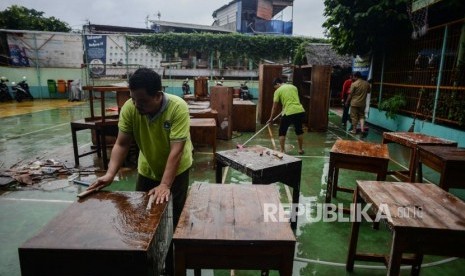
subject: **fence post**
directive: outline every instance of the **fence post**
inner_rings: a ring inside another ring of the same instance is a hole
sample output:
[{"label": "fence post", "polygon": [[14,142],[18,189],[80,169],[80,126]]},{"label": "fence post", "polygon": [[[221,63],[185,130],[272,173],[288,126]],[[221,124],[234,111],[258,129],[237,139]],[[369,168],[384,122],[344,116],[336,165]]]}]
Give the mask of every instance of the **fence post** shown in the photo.
[{"label": "fence post", "polygon": [[432,120],[433,125],[435,122],[436,112],[438,100],[439,99],[440,87],[442,79],[443,69],[445,57],[446,48],[447,44],[448,30],[448,25],[446,25],[444,30],[444,34],[442,47],[440,63],[437,81],[436,87],[436,91],[434,104]]},{"label": "fence post", "polygon": [[381,71],[380,86],[379,91],[378,108],[379,110],[379,104],[381,103],[382,97],[383,88],[384,76],[385,62],[385,58],[386,54],[384,50],[383,52],[382,66]]}]

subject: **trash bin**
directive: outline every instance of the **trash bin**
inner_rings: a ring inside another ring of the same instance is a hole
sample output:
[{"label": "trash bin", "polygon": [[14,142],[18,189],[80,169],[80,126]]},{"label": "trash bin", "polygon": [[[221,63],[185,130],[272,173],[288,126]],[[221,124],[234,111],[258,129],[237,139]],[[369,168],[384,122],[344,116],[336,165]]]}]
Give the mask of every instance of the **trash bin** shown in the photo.
[{"label": "trash bin", "polygon": [[55,97],[56,97],[57,89],[56,85],[56,81],[51,79],[50,79],[48,80],[47,81],[48,89],[50,97],[50,98]]},{"label": "trash bin", "polygon": [[57,80],[57,91],[60,93],[66,93],[67,89],[66,88],[66,81],[64,80]]},{"label": "trash bin", "polygon": [[67,80],[67,89],[68,95],[71,91],[71,83],[75,80]]}]

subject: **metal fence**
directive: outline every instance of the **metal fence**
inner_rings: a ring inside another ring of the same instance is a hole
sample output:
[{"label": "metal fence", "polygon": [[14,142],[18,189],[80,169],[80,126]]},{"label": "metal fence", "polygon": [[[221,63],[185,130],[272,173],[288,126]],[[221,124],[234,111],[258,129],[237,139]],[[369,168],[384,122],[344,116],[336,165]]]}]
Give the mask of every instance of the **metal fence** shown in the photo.
[{"label": "metal fence", "polygon": [[[404,95],[407,104],[400,110],[400,114],[415,116],[422,119],[431,121],[436,124],[449,126],[465,130],[465,19],[443,25],[430,28],[425,35],[415,40],[409,40],[391,47],[383,52],[375,54],[373,68],[373,90],[371,98],[371,107],[377,107],[382,102],[398,94]],[[417,110],[418,102],[420,108]]]}]

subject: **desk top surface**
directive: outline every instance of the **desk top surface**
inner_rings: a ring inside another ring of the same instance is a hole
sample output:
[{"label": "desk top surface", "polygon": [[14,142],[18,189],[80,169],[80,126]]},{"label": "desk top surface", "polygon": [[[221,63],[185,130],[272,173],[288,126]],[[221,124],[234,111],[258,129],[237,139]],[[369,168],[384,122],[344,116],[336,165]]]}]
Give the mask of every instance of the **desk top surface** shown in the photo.
[{"label": "desk top surface", "polygon": [[190,121],[190,126],[199,127],[216,127],[216,120],[212,118],[191,118]]},{"label": "desk top surface", "polygon": [[197,183],[192,185],[175,232],[173,237],[174,241],[179,240],[209,242],[227,241],[244,242],[248,244],[252,241],[263,242],[270,241],[274,243],[279,242],[295,242],[295,238],[288,221],[278,222],[265,219],[265,211],[275,208],[282,211],[277,186],[273,185],[221,184]]},{"label": "desk top surface", "polygon": [[390,141],[398,143],[407,146],[412,147],[420,144],[425,145],[436,145],[440,144],[444,145],[457,146],[457,142],[441,138],[420,133],[408,132],[383,132],[383,141]]},{"label": "desk top surface", "polygon": [[[301,159],[285,154],[278,152],[268,148],[257,145],[256,146],[252,146],[241,149],[236,149],[216,152],[216,157],[222,161],[229,161],[234,162],[243,166],[251,170],[255,171],[284,166],[295,163],[302,163]],[[277,157],[279,156],[283,158]]]},{"label": "desk top surface", "polygon": [[380,158],[385,159],[389,159],[389,155],[388,148],[386,144],[378,144],[365,142],[361,141],[345,140],[338,139],[335,143],[332,148],[330,152],[332,153],[356,156],[365,157]]},{"label": "desk top surface", "polygon": [[459,148],[447,146],[420,146],[418,147],[420,154],[423,152],[430,154],[432,154],[437,157],[445,161],[461,161],[465,162],[465,148]]},{"label": "desk top surface", "polygon": [[91,91],[106,92],[120,92],[129,91],[129,89],[128,87],[120,86],[83,86],[82,89],[85,90]]},{"label": "desk top surface", "polygon": [[390,216],[387,216],[388,223],[395,228],[416,228],[442,230],[465,231],[465,203],[461,200],[453,195],[443,190],[434,184],[397,182],[369,181],[362,181],[358,180],[357,183],[359,194],[367,203],[372,203],[378,209],[389,210]]},{"label": "desk top surface", "polygon": [[95,250],[121,250],[146,251],[149,247],[166,208],[168,204],[153,204],[151,211],[146,211],[148,200],[147,194],[142,192],[97,192],[72,204],[43,228],[41,232],[24,243],[21,248],[29,248]]},{"label": "desk top surface", "polygon": [[233,101],[233,105],[246,105],[255,106],[257,105],[253,102],[249,100],[235,99]]}]

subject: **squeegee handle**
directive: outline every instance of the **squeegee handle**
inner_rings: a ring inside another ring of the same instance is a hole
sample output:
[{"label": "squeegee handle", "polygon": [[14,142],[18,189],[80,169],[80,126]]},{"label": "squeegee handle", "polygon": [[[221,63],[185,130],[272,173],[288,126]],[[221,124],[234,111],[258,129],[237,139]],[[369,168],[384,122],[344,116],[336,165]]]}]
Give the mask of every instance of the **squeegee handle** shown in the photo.
[{"label": "squeegee handle", "polygon": [[274,118],[273,119],[272,121],[268,123],[262,128],[258,131],[251,137],[241,145],[244,146],[249,142],[256,136],[260,133],[266,128],[275,120],[281,116],[281,113],[279,114]]}]

